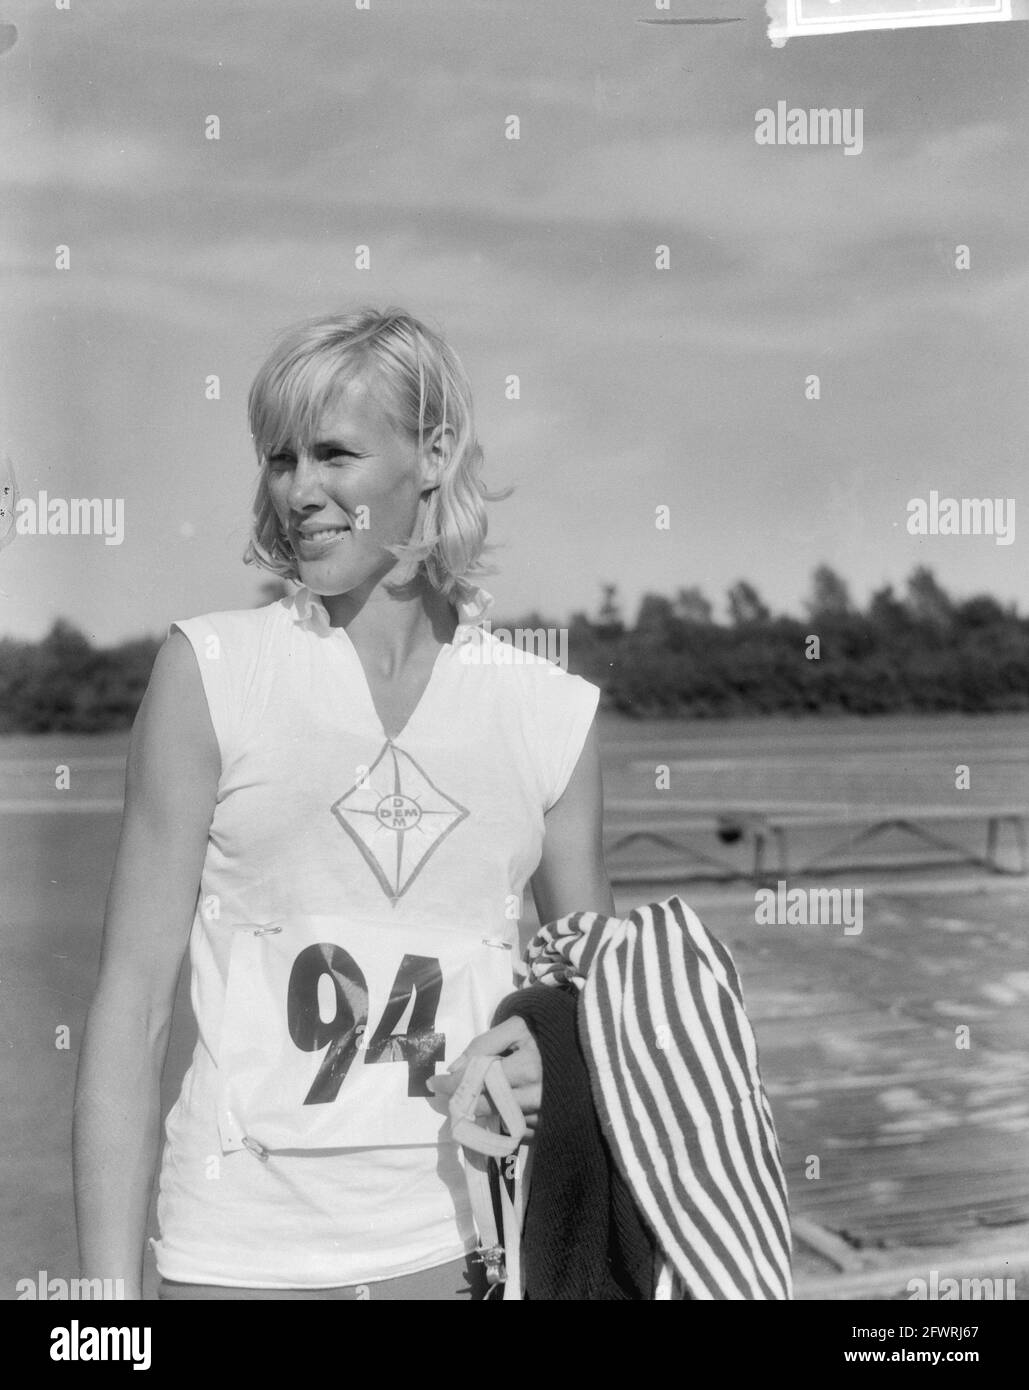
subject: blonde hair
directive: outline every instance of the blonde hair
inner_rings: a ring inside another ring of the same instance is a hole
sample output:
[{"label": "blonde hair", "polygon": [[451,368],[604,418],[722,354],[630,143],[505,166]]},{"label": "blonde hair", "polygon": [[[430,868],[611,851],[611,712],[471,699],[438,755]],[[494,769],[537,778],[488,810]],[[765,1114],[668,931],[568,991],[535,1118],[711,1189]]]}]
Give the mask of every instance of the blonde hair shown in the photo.
[{"label": "blonde hair", "polygon": [[401,562],[391,574],[391,584],[403,585],[422,572],[436,589],[455,600],[470,595],[479,576],[496,571],[481,564],[487,530],[486,502],[509,496],[511,489],[490,494],[479,476],[484,455],[476,437],[470,382],[460,361],[441,336],[401,309],[364,309],[306,320],[284,331],[257,373],[248,396],[248,420],[261,471],[254,501],[251,537],[243,558],[286,579],[298,580],[297,560],[280,527],[267,484],[267,459],[280,450],[310,438],[322,413],[349,380],[369,377],[383,386],[379,394],[394,427],[422,445],[436,427],[452,429],[455,442],[438,486],[422,496],[410,541],[385,547]]}]

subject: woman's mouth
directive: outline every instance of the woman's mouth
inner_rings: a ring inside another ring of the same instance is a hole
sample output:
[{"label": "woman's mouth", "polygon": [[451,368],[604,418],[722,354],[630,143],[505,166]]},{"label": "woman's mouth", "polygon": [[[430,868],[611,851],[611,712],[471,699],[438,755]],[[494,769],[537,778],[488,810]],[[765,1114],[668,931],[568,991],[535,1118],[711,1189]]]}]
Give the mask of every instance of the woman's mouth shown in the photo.
[{"label": "woman's mouth", "polygon": [[350,533],[350,526],[324,527],[313,531],[296,533],[295,548],[299,558],[305,560],[313,560],[321,558],[346,536]]}]

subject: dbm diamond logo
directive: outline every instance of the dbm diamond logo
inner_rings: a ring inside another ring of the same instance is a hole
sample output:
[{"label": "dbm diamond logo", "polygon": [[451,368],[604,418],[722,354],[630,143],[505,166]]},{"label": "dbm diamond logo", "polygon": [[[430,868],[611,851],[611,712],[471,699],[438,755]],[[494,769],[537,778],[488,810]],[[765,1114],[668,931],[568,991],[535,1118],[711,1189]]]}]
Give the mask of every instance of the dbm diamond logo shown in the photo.
[{"label": "dbm diamond logo", "polygon": [[387,741],[369,773],[337,801],[330,810],[359,849],[387,896],[394,905],[409,887],[432,854],[469,811],[439,789],[411,756]]}]

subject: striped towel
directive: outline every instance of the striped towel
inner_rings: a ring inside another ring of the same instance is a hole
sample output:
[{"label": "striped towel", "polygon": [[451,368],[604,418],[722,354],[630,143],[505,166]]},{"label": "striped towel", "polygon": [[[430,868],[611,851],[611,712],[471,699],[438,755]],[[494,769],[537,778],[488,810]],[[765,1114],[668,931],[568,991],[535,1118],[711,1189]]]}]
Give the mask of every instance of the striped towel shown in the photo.
[{"label": "striped towel", "polygon": [[526,952],[529,982],[578,987],[579,1031],[605,1136],[663,1255],[658,1297],[680,1297],[682,1285],[698,1300],[786,1300],[792,1298],[790,1229],[786,1188],[770,1105],[760,1080],[757,1049],[732,957],[678,897],[636,908],[624,920],[590,912],[574,913],[542,927]]}]

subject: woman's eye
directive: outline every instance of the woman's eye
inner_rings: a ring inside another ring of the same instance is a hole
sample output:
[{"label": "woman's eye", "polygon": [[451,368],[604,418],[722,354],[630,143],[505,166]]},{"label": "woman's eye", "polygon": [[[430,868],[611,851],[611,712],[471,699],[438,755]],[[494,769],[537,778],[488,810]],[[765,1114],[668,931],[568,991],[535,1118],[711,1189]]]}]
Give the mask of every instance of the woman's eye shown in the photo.
[{"label": "woman's eye", "polygon": [[[296,457],[291,453],[282,451],[267,456],[267,463],[269,468],[277,470],[296,468]],[[321,455],[322,460],[328,462],[342,462],[346,460],[363,457],[349,450],[335,449]]]}]

